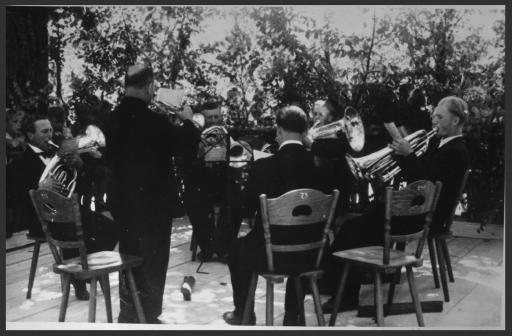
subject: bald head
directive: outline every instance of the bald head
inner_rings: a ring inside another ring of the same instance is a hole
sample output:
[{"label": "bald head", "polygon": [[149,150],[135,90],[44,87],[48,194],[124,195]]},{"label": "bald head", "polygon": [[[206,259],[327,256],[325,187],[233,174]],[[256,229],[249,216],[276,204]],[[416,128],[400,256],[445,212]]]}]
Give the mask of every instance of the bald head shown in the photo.
[{"label": "bald head", "polygon": [[154,78],[153,71],[151,66],[140,63],[133,65],[128,68],[125,78],[125,95],[128,96],[138,98],[145,101],[145,102],[150,103],[153,98],[154,94]]}]

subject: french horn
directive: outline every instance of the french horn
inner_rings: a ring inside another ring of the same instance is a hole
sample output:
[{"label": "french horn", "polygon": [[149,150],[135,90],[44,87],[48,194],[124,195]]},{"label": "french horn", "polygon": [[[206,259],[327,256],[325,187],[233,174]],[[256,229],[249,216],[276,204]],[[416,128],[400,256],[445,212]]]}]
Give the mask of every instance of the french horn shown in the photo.
[{"label": "french horn", "polygon": [[[372,182],[377,182],[385,183],[389,181],[398,174],[401,170],[393,154],[394,150],[387,146],[373,153],[359,158],[355,158],[348,154],[346,154],[346,160],[353,175],[358,181],[364,180]],[[413,152],[418,156],[421,156],[426,150],[430,139],[437,134],[437,129],[435,128],[428,132],[424,130],[419,130],[403,138],[410,143]]]},{"label": "french horn", "polygon": [[313,126],[309,131],[309,135],[313,140],[329,138],[336,138],[339,131],[342,131],[346,138],[349,145],[356,153],[363,149],[365,142],[365,132],[363,123],[359,113],[355,108],[349,106],[345,109],[343,118],[328,124],[320,126]]},{"label": "french horn", "polygon": [[50,188],[65,197],[70,197],[76,188],[77,172],[75,168],[67,166],[61,163],[61,157],[69,153],[76,153],[98,152],[99,147],[105,147],[106,143],[105,136],[97,126],[89,125],[84,134],[72,139],[65,140],[57,152],[52,158],[39,179],[39,186],[42,188]]}]

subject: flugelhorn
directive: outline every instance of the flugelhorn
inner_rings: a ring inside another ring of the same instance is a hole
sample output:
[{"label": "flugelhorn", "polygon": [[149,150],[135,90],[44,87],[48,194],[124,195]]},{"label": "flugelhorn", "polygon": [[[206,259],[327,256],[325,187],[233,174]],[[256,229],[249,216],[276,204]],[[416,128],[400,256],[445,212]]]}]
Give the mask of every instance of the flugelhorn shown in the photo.
[{"label": "flugelhorn", "polygon": [[364,126],[361,118],[357,110],[350,106],[345,109],[343,118],[328,124],[320,126],[313,126],[309,131],[310,137],[314,140],[328,138],[336,138],[339,131],[343,131],[348,143],[353,150],[357,152],[361,151],[364,146],[365,138]]},{"label": "flugelhorn", "polygon": [[76,152],[80,154],[88,152],[97,152],[98,148],[105,147],[106,143],[105,136],[99,128],[93,125],[89,125],[84,134],[72,139],[65,140],[59,149],[58,153],[54,155],[40,177],[39,184],[40,187],[46,188],[50,187],[55,191],[66,197],[71,197],[72,194],[76,186],[77,172],[75,168],[66,166],[60,163],[61,157],[66,154]]},{"label": "flugelhorn", "polygon": [[[401,171],[395,157],[391,154],[395,151],[387,146],[371,154],[358,158],[354,158],[350,155],[346,153],[346,160],[353,175],[358,181],[365,180],[372,182],[377,182],[385,183],[392,179],[397,174]],[[428,132],[424,130],[419,130],[403,138],[409,142],[414,153],[418,156],[422,155],[426,150],[430,139],[437,134],[437,129],[435,128]]]}]

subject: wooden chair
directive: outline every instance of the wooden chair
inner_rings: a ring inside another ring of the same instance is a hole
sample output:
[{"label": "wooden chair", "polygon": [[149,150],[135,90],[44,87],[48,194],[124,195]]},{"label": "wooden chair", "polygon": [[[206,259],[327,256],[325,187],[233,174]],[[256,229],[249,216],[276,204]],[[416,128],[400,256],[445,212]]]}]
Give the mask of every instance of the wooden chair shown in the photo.
[{"label": "wooden chair", "polygon": [[[374,297],[376,309],[376,319],[379,326],[384,325],[384,316],[382,292],[382,274],[396,274],[396,272],[405,266],[411,295],[419,326],[424,326],[422,311],[416,287],[412,267],[420,267],[423,261],[422,256],[423,247],[426,239],[441,187],[441,182],[434,184],[429,181],[424,180],[414,182],[401,190],[393,191],[391,186],[386,188],[385,197],[385,215],[384,246],[370,246],[336,252],[332,254],[345,264],[344,271],[342,275],[335,299],[334,308],[329,322],[329,326],[334,326],[337,316],[339,305],[341,301],[348,274],[353,264],[370,271],[374,273]],[[425,214],[424,226],[416,232],[405,235],[391,235],[391,218],[399,216],[411,216]],[[417,240],[417,247],[414,255],[410,255],[405,252],[390,248],[395,243]],[[388,309],[392,304],[396,282],[391,280],[388,295]]]},{"label": "wooden chair", "polygon": [[[97,281],[99,281],[104,294],[108,322],[112,324],[112,314],[109,279],[109,274],[114,272],[125,271],[126,273],[140,323],[145,323],[145,318],[131,269],[142,264],[142,258],[111,251],[102,251],[86,255],[86,248],[83,235],[80,212],[77,195],[73,194],[70,198],[66,198],[53,191],[44,189],[28,191],[33,203],[40,221],[52,254],[55,260],[53,267],[54,272],[61,275],[62,297],[59,315],[59,322],[64,322],[68,303],[71,279],[90,280],[89,322],[95,322],[96,308],[96,291]],[[75,236],[65,240],[54,239],[53,225],[73,225]],[[79,257],[64,260],[62,256],[62,249],[79,249]]]},{"label": "wooden chair", "polygon": [[[319,268],[327,238],[330,229],[339,195],[339,190],[334,190],[332,195],[327,195],[317,190],[311,189],[298,189],[286,193],[274,199],[267,199],[265,194],[260,195],[260,204],[267,259],[268,272],[253,272],[243,317],[243,325],[248,324],[254,300],[258,277],[260,274],[266,281],[266,326],[273,325],[274,284],[283,282],[286,277],[293,276],[295,282],[297,299],[299,303],[300,322],[305,324],[305,316],[302,295],[302,287],[301,282],[302,278],[308,278],[311,287],[319,326],[325,325],[321,305],[317,279],[321,277],[323,273]],[[310,251],[312,263],[301,265],[301,274],[290,274],[282,271],[279,262],[279,255],[299,253]],[[301,230],[308,226],[315,233],[308,235],[308,241],[289,243],[281,241],[276,243],[276,237],[285,235],[294,237],[297,230]],[[280,234],[275,234],[277,229]]]},{"label": "wooden chair", "polygon": [[34,246],[33,250],[30,270],[29,275],[29,280],[27,290],[26,298],[29,299],[31,298],[31,295],[36,273],[38,260],[40,251],[40,247],[42,243],[46,242],[46,239],[43,237],[34,236],[27,234],[27,239],[35,241],[34,242]]},{"label": "wooden chair", "polygon": [[446,228],[444,232],[428,234],[428,246],[434,280],[436,289],[440,287],[437,265],[439,265],[439,269],[445,302],[450,302],[448,284],[446,276],[448,272],[449,281],[453,283],[454,279],[450,257],[447,243],[447,239],[452,238],[451,226],[452,226],[454,216],[458,202],[460,201],[469,175],[471,170],[468,169],[465,173],[458,191],[456,200],[449,218],[447,220],[445,227]]}]

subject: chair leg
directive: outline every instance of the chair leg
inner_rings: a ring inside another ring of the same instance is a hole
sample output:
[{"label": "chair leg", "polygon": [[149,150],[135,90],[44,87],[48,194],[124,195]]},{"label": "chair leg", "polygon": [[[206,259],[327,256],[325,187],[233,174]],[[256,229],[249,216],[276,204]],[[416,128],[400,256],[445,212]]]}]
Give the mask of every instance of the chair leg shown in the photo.
[{"label": "chair leg", "polygon": [[416,314],[418,323],[419,326],[423,327],[424,323],[422,311],[421,304],[415,283],[413,269],[412,271],[412,266],[406,266],[407,274],[408,281],[411,295],[415,309]]},{"label": "chair leg", "polygon": [[440,284],[437,265],[436,249],[435,245],[434,240],[433,238],[428,238],[427,240],[431,264],[432,268],[432,272],[434,279],[435,284],[435,288],[440,288]]},{"label": "chair leg", "polygon": [[294,283],[295,281],[296,297],[299,310],[299,325],[305,325],[305,317],[304,300],[302,286],[301,278],[300,277],[297,277],[293,278]]},{"label": "chair leg", "polygon": [[111,297],[110,290],[109,275],[107,274],[100,278],[100,282],[104,296],[105,304],[106,306],[107,320],[108,324],[113,322],[112,314],[112,310]]},{"label": "chair leg", "polygon": [[394,280],[390,281],[388,293],[388,298],[386,307],[384,311],[384,316],[388,316],[393,302],[395,290],[397,282],[396,278],[397,279],[399,279],[401,275],[401,267],[399,267],[395,273]]},{"label": "chair leg", "polygon": [[[321,326],[325,326],[325,322],[321,306],[320,294],[319,291],[316,277],[309,277],[311,289],[312,289],[312,294],[315,306],[315,310],[317,317],[318,325]],[[302,305],[303,307],[303,303],[302,301]]]},{"label": "chair leg", "polygon": [[258,278],[258,274],[254,271],[251,276],[251,279],[249,287],[248,296],[246,300],[246,301],[243,314],[242,325],[248,325],[249,321],[250,315],[252,312],[251,308],[255,299],[255,293],[257,285]]},{"label": "chair leg", "polygon": [[59,322],[64,322],[66,314],[69,296],[71,280],[71,275],[66,274],[60,279],[64,280],[62,282],[62,295],[60,308],[59,315]]},{"label": "chair leg", "polygon": [[374,299],[376,310],[376,317],[377,325],[380,326],[384,326],[383,304],[382,289],[382,276],[380,272],[375,270],[374,275]]},{"label": "chair leg", "polygon": [[442,238],[438,240],[440,242],[443,249],[443,252],[447,270],[448,273],[449,281],[453,283],[454,281],[453,271],[452,269],[451,260],[447,244],[446,239]]},{"label": "chair leg", "polygon": [[195,233],[192,233],[192,235],[190,245],[190,250],[192,251],[191,260],[191,261],[195,261],[196,259],[198,246],[196,237]]},{"label": "chair leg", "polygon": [[39,255],[41,242],[37,241],[35,241],[34,250],[33,248],[32,258],[29,276],[29,280],[26,298],[29,299],[31,298],[31,294],[35,277]]},{"label": "chair leg", "polygon": [[97,283],[97,279],[98,278],[95,277],[91,278],[90,286],[90,290],[89,311],[89,322],[95,322],[96,312],[96,295]]},{"label": "chair leg", "polygon": [[449,296],[446,267],[446,264],[444,256],[443,250],[440,243],[436,240],[435,242],[437,255],[438,257],[439,266],[441,281],[444,297],[445,302],[449,302],[450,299]]},{"label": "chair leg", "polygon": [[134,279],[133,274],[131,269],[126,269],[125,271],[127,276],[130,288],[134,302],[136,310],[139,323],[146,323],[146,319],[143,310],[139,295],[138,294],[137,287]]},{"label": "chair leg", "polygon": [[266,279],[266,326],[273,326],[273,316],[274,296],[274,283],[270,280]]},{"label": "chair leg", "polygon": [[339,307],[343,294],[344,289],[347,279],[350,267],[350,265],[346,264],[343,271],[337,291],[335,298],[333,310],[331,314],[329,322],[329,326],[334,326],[336,320]]}]

